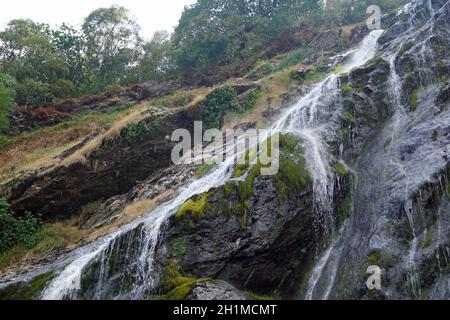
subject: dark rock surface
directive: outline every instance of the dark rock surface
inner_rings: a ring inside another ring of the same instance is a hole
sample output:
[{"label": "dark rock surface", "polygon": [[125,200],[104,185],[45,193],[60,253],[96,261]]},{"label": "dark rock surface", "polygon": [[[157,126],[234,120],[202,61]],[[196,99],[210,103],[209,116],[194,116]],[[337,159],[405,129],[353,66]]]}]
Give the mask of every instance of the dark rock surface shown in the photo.
[{"label": "dark rock surface", "polygon": [[173,111],[163,108],[157,109],[153,107],[148,110],[143,120],[136,124],[128,125],[115,137],[103,141],[100,147],[85,155],[85,160],[79,160],[32,172],[20,177],[18,181],[1,186],[1,193],[6,196],[16,214],[22,214],[26,211],[41,215],[43,219],[50,220],[60,217],[70,217],[83,205],[99,199],[105,199],[128,192],[138,183],[144,180],[159,169],[169,167],[171,163],[171,152],[174,144],[166,139],[176,128],[185,128],[187,123],[193,123],[187,110]]},{"label": "dark rock surface", "polygon": [[192,290],[190,294],[186,298],[186,300],[227,300],[225,301],[249,300],[248,296],[227,283],[222,281],[212,281],[210,282],[206,282],[194,285]]}]

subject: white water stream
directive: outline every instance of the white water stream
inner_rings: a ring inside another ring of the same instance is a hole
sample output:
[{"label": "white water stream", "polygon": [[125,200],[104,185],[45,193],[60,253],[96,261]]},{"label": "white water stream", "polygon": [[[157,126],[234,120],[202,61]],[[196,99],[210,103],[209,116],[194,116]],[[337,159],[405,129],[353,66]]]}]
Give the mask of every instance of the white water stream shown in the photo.
[{"label": "white water stream", "polygon": [[[228,158],[211,173],[191,184],[181,191],[179,195],[171,201],[160,206],[151,213],[114,233],[74,252],[75,257],[47,287],[42,294],[42,299],[54,300],[68,298],[77,298],[77,294],[81,286],[82,276],[86,267],[96,259],[101,261],[102,269],[102,274],[106,272],[107,256],[106,251],[113,246],[116,239],[143,224],[141,232],[139,247],[141,251],[137,262],[142,284],[134,286],[132,297],[141,298],[144,293],[155,285],[158,280],[154,278],[152,262],[159,235],[168,218],[188,199],[195,195],[204,193],[215,187],[219,187],[229,180],[236,159]],[[281,132],[295,134],[302,138],[305,143],[305,156],[308,168],[314,180],[314,190],[315,200],[318,207],[317,212],[324,223],[330,223],[333,195],[333,185],[329,165],[329,158],[326,144],[321,136],[330,124],[323,120],[321,106],[337,99],[339,94],[338,74],[332,74],[314,87],[310,93],[303,97],[293,106],[287,110],[284,114],[272,127],[272,134]],[[343,64],[342,73],[348,72],[354,68],[362,65],[374,57],[377,46],[377,41],[382,32],[378,30],[370,33],[357,49],[349,51]],[[314,289],[333,248],[333,245],[321,260],[315,269],[308,287],[307,298],[313,298]],[[102,281],[101,275],[97,287],[101,287]]]}]

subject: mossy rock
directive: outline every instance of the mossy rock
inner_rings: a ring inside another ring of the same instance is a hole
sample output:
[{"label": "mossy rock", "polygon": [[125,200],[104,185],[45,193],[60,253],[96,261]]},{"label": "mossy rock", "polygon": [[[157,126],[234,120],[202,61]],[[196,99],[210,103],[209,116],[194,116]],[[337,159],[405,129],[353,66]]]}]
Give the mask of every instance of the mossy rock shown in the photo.
[{"label": "mossy rock", "polygon": [[296,192],[300,192],[306,188],[312,181],[310,174],[306,166],[306,161],[304,157],[304,151],[301,145],[301,140],[293,135],[280,135],[280,171],[275,177],[279,191],[283,191],[292,190]]},{"label": "mossy rock", "polygon": [[187,237],[184,235],[180,235],[170,239],[170,247],[173,251],[174,252],[177,259],[181,259],[185,254],[187,250],[186,239]]},{"label": "mossy rock", "polygon": [[339,175],[337,176],[343,177],[348,176],[349,172],[345,166],[341,163],[336,163],[334,167],[335,168],[335,172]]},{"label": "mossy rock", "polygon": [[367,260],[370,265],[379,266],[380,266],[381,260],[381,254],[378,250],[374,250],[367,256]]},{"label": "mossy rock", "polygon": [[354,125],[355,123],[356,125],[356,119],[354,115],[347,111],[345,111],[340,117],[343,122]]},{"label": "mossy rock", "polygon": [[48,272],[37,277],[28,283],[20,283],[11,285],[1,290],[0,291],[0,300],[34,300],[38,299],[48,283],[54,278],[54,272]]},{"label": "mossy rock", "polygon": [[181,206],[176,215],[176,219],[180,219],[184,217],[188,214],[192,215],[192,217],[198,220],[199,219],[203,216],[204,211],[208,204],[209,193],[205,193],[200,196],[195,197],[188,200]]},{"label": "mossy rock", "polygon": [[411,111],[413,112],[417,110],[418,106],[418,96],[416,91],[415,91],[411,94],[409,102],[410,110]]},{"label": "mossy rock", "polygon": [[168,261],[161,283],[164,290],[169,293],[164,295],[152,297],[152,299],[157,300],[184,300],[187,296],[192,290],[194,285],[203,282],[211,280],[212,279],[198,279],[186,277],[182,276],[179,270],[179,266],[177,261],[173,259]]}]

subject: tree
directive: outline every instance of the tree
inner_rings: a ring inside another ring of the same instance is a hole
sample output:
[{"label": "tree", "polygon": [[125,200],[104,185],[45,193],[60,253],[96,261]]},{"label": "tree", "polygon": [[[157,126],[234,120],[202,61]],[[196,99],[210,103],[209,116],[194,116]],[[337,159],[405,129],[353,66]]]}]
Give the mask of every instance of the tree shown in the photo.
[{"label": "tree", "polygon": [[84,55],[85,51],[85,42],[83,36],[79,31],[68,25],[63,23],[58,29],[52,31],[52,40],[57,50],[64,62],[64,64],[68,70],[68,74],[66,80],[71,82],[75,86],[85,85],[87,81],[86,72],[86,60]]},{"label": "tree", "polygon": [[184,11],[172,39],[175,50],[177,64],[182,71],[189,72],[214,66],[241,62],[253,56],[259,51],[272,39],[281,32],[296,24],[300,16],[321,10],[317,0],[287,0],[283,1],[275,0],[231,0],[227,1],[209,0],[199,0],[196,4],[187,7]]},{"label": "tree", "polygon": [[137,81],[142,82],[150,80],[158,80],[165,76],[172,67],[171,64],[171,51],[170,34],[166,31],[157,31],[151,40],[143,45],[143,53],[139,60],[139,63],[137,69],[138,77]]},{"label": "tree", "polygon": [[102,86],[120,82],[129,71],[139,50],[140,37],[139,36],[139,28],[135,20],[130,17],[129,13],[125,8],[116,6],[98,9],[94,11],[86,18],[82,27],[86,41],[86,55],[89,65],[89,73],[92,78]]},{"label": "tree", "polygon": [[54,82],[56,80],[65,76],[67,71],[63,60],[53,45],[50,31],[48,26],[44,24],[38,24],[30,20],[11,20],[4,31],[0,33],[0,59],[2,67],[2,71],[11,75],[19,82],[28,78],[48,83]]},{"label": "tree", "polygon": [[8,127],[9,123],[8,117],[11,109],[14,105],[14,99],[16,84],[15,80],[10,76],[6,74],[0,74],[0,131]]}]

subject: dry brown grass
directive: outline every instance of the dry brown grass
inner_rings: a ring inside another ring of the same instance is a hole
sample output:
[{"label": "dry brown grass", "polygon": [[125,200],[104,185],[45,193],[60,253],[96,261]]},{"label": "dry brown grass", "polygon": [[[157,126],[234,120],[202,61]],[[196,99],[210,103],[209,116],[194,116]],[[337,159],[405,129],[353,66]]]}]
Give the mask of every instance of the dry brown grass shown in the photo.
[{"label": "dry brown grass", "polygon": [[93,139],[62,162],[65,165],[69,165],[78,161],[84,162],[89,154],[100,147],[103,141],[110,140],[118,136],[123,129],[129,124],[138,122],[145,118],[145,112],[149,106],[147,101],[138,105],[134,107],[132,112],[113,124],[109,130]]},{"label": "dry brown grass", "polygon": [[[139,121],[143,116],[143,111],[148,107],[148,103],[141,103],[127,110],[111,114],[97,114],[82,115],[69,122],[23,134],[17,137],[12,138],[12,141],[0,149],[0,184],[14,178],[20,173],[32,171],[44,167],[48,167],[58,164],[62,164],[67,165],[76,161],[82,161],[87,154],[99,146],[104,139],[108,139],[116,136],[121,129],[129,123]],[[107,131],[95,138],[67,159],[61,161],[57,155],[81,142],[85,137],[93,133],[99,132],[103,130]]]},{"label": "dry brown grass", "polygon": [[151,199],[146,199],[137,201],[126,206],[120,218],[116,220],[112,223],[99,228],[95,230],[91,230],[76,242],[70,249],[74,249],[80,245],[94,241],[99,238],[117,230],[121,227],[132,222],[137,219],[147,214],[151,214],[151,211],[155,209],[158,205],[166,200],[174,194],[174,191],[169,189],[163,192],[157,196]]},{"label": "dry brown grass", "polygon": [[225,116],[224,123],[224,129],[232,128],[239,124],[256,121],[259,128],[263,128],[267,126],[267,122],[263,115],[269,106],[270,105],[275,111],[282,107],[282,101],[283,103],[282,95],[291,91],[294,83],[289,74],[293,70],[301,65],[297,65],[277,73],[268,76],[262,79],[258,83],[261,85],[262,91],[261,95],[253,109],[243,114],[230,113]]}]

